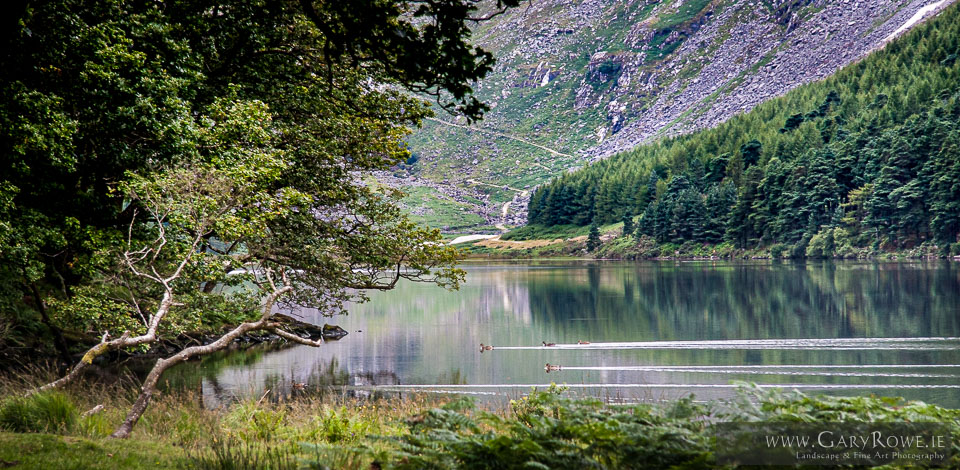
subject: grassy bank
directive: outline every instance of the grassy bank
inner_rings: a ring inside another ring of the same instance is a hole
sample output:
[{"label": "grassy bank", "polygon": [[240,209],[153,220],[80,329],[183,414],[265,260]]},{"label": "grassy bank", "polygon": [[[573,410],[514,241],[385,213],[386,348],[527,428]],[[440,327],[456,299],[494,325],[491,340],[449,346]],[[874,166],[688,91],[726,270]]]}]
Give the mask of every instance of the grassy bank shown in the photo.
[{"label": "grassy bank", "polygon": [[116,440],[36,433],[20,433],[0,432],[0,467],[23,469],[73,469],[92,468],[108,470],[115,469],[157,469],[184,468],[191,462],[179,448],[167,444],[141,439],[132,442]]},{"label": "grassy bank", "polygon": [[886,260],[950,258],[960,258],[960,244],[948,246],[946,251],[931,242],[926,242],[908,249],[895,250],[888,247],[865,247],[853,246],[840,234],[834,237],[814,237],[794,245],[776,244],[747,249],[742,249],[729,242],[714,244],[693,242],[677,243],[658,243],[650,237],[622,236],[623,222],[599,226],[601,244],[594,252],[587,252],[586,245],[588,227],[568,225],[546,227],[534,224],[516,229],[505,234],[498,240],[484,240],[462,245],[467,257],[474,258],[509,259],[573,257],[607,259],[641,260],[660,259],[863,259]]},{"label": "grassy bank", "polygon": [[[289,400],[275,401],[268,395],[215,410],[204,409],[195,393],[171,393],[160,398],[148,410],[128,441],[114,441],[105,436],[121,421],[134,395],[133,387],[121,383],[109,386],[82,384],[57,392],[22,399],[21,394],[28,381],[9,377],[3,380],[0,410],[0,465],[11,468],[168,468],[189,469],[265,468],[270,469],[317,468],[359,469],[384,468],[726,468],[715,461],[716,443],[712,424],[720,421],[789,423],[882,422],[942,422],[951,436],[953,469],[960,465],[960,411],[900,399],[812,397],[796,392],[763,391],[745,384],[734,401],[703,404],[688,399],[648,404],[615,405],[598,400],[569,398],[562,387],[555,387],[512,401],[507,409],[478,408],[470,398],[428,398],[413,395],[406,398],[358,399],[306,390]],[[100,404],[104,410],[85,416],[82,412]],[[897,462],[884,468],[899,468]]]}]

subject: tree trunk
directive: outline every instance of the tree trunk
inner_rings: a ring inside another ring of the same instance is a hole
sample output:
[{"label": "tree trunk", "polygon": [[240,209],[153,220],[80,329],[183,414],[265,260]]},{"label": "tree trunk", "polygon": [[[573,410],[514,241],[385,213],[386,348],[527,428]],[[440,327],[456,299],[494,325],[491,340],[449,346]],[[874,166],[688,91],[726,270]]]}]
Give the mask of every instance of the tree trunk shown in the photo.
[{"label": "tree trunk", "polygon": [[61,330],[55,326],[49,316],[43,299],[38,288],[35,283],[31,283],[30,287],[34,298],[34,302],[41,316],[41,320],[54,336],[54,345],[58,352],[60,359],[63,363],[62,367],[66,367],[72,362],[66,342]]},{"label": "tree trunk", "polygon": [[210,344],[193,346],[184,349],[170,357],[158,360],[143,383],[140,394],[128,413],[124,421],[110,437],[123,439],[129,437],[132,430],[145,411],[154,395],[158,394],[157,385],[163,372],[172,366],[186,361],[194,357],[209,354],[223,349],[230,345],[235,339],[249,332],[257,330],[272,330],[280,336],[291,341],[318,347],[321,342],[307,340],[279,329],[281,325],[270,321],[272,314],[272,308],[278,297],[293,289],[289,286],[284,286],[270,294],[263,306],[260,319],[253,322],[242,323]]},{"label": "tree trunk", "polygon": [[124,421],[110,437],[115,438],[127,438],[135,425],[144,413],[154,395],[158,395],[157,384],[164,371],[172,366],[185,361],[195,356],[209,354],[225,348],[236,338],[250,331],[262,328],[266,322],[265,318],[253,323],[243,323],[217,340],[207,345],[189,347],[167,358],[163,358],[158,360],[142,384],[141,392],[128,413]]},{"label": "tree trunk", "polygon": [[159,359],[143,383],[141,392],[137,399],[134,403],[124,421],[115,431],[111,436],[113,438],[128,438],[133,428],[145,411],[153,396],[158,393],[156,386],[162,373],[168,368],[179,361],[174,361],[175,356],[169,359]]}]

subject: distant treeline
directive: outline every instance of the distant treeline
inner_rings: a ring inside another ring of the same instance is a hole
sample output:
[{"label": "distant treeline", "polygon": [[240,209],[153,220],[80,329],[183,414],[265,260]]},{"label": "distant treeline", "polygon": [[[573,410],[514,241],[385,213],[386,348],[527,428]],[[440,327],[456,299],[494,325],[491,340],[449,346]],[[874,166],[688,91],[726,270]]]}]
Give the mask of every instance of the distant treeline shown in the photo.
[{"label": "distant treeline", "polygon": [[741,249],[782,244],[797,255],[842,247],[905,248],[931,240],[944,249],[956,242],[960,231],[960,41],[960,9],[953,5],[939,16],[876,53],[824,80],[797,88],[715,128],[646,145],[563,176],[537,189],[529,203],[529,223],[549,226],[563,224],[607,224],[640,216],[634,232],[664,242],[732,243]]}]

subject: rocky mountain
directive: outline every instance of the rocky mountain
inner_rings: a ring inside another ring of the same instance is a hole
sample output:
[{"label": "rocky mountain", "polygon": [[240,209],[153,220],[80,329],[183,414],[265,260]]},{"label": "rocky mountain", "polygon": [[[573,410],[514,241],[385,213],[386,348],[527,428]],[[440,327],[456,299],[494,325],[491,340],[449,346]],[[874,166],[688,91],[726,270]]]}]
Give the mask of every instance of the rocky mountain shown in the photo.
[{"label": "rocky mountain", "polygon": [[[523,223],[525,199],[531,188],[565,171],[661,137],[711,127],[806,82],[821,79],[877,49],[923,19],[944,9],[952,0],[663,0],[535,0],[476,27],[475,41],[499,57],[494,71],[477,86],[479,96],[493,107],[482,122],[470,126],[441,113],[408,139],[418,161],[401,167],[390,176],[403,187],[432,187],[433,191],[413,191],[405,203],[427,223],[454,231],[493,230],[495,225]],[[444,213],[459,215],[448,223]]]}]

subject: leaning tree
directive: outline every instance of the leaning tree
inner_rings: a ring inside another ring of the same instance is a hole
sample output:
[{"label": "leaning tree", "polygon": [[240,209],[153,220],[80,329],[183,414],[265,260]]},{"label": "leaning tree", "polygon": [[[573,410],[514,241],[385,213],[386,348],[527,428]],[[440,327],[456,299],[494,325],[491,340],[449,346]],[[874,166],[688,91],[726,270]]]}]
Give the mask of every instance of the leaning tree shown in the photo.
[{"label": "leaning tree", "polygon": [[388,168],[410,156],[403,141],[410,127],[431,114],[427,96],[442,108],[476,120],[486,108],[472,96],[471,83],[491,69],[491,54],[468,45],[469,26],[516,4],[517,0],[456,0],[327,2],[279,0],[213,2],[209,0],[60,2],[17,2],[17,29],[4,32],[5,54],[0,62],[0,143],[4,154],[0,195],[0,302],[20,308],[33,307],[57,339],[58,325],[73,324],[96,332],[100,339],[64,377],[38,390],[62,386],[80,375],[97,357],[112,351],[149,347],[161,338],[212,323],[211,317],[233,319],[236,326],[211,344],[190,347],[157,361],[116,437],[126,437],[157,392],[157,383],[165,368],[224,347],[237,337],[255,330],[268,331],[294,342],[318,344],[287,332],[273,316],[278,300],[314,306],[330,314],[341,312],[346,301],[364,299],[364,291],[392,289],[400,279],[428,281],[455,288],[462,279],[454,250],[439,243],[440,233],[413,225],[395,206],[398,193],[369,182],[368,171]]}]

